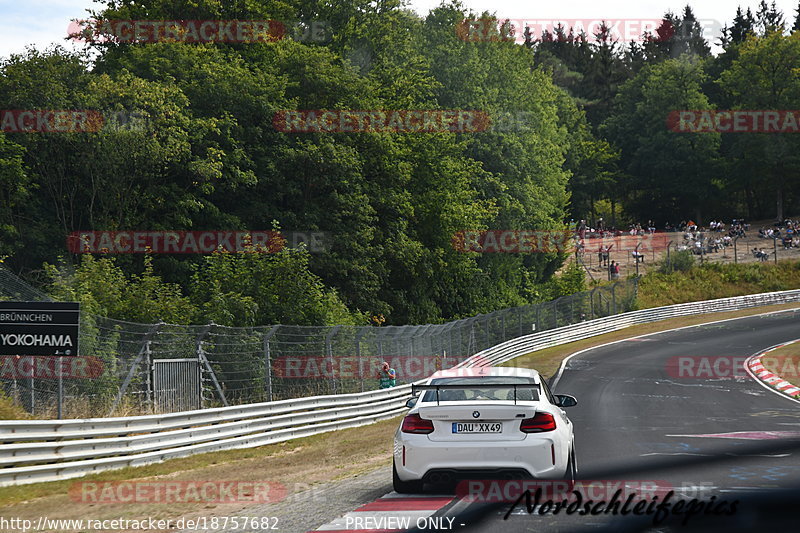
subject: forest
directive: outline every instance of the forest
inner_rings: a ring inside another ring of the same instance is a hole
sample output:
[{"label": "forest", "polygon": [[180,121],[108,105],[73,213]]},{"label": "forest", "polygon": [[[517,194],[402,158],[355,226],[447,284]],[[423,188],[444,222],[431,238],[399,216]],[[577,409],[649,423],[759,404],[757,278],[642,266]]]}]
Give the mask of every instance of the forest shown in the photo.
[{"label": "forest", "polygon": [[[305,0],[226,2],[219,0],[106,0],[82,28],[83,51],[29,49],[0,59],[0,106],[9,120],[0,120],[0,255],[3,265],[58,298],[81,301],[89,312],[124,320],[245,326],[282,323],[303,325],[436,323],[561,296],[584,288],[583,273],[572,267],[555,277],[565,260],[565,253],[466,253],[453,244],[453,236],[468,229],[562,231],[578,220],[602,218],[620,230],[652,218],[658,227],[684,219],[780,219],[798,212],[800,174],[800,136],[782,132],[674,131],[668,117],[683,110],[794,110],[800,98],[800,13],[785,14],[764,0],[755,11],[736,9],[717,42],[709,42],[691,7],[663,14],[659,28],[623,43],[603,24],[593,36],[562,25],[535,35],[491,13],[471,13],[458,2],[446,2],[421,17],[400,0]],[[259,231],[322,232],[330,241],[321,252],[288,245],[276,253],[150,254],[75,253],[67,244],[75,231]],[[280,21],[260,26],[266,38],[255,38],[256,23],[245,26],[251,38],[211,40],[118,35],[106,21]],[[102,126],[75,128],[46,128],[35,133],[18,128],[20,110],[85,110],[82,119],[101,116]],[[316,122],[327,111],[341,126]],[[482,34],[463,30],[477,26],[499,30]]]}]

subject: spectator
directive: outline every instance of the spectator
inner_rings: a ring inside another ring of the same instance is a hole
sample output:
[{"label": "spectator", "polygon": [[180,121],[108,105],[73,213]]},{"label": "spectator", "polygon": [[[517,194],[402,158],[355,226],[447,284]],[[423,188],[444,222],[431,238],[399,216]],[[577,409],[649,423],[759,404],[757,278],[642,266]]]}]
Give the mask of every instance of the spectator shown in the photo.
[{"label": "spectator", "polygon": [[615,261],[611,261],[608,268],[609,270],[609,275],[610,279],[614,280],[619,278],[619,265]]},{"label": "spectator", "polygon": [[396,384],[396,373],[395,369],[391,368],[388,362],[384,361],[382,365],[382,369],[378,374],[379,384],[379,388],[382,389],[394,387]]}]

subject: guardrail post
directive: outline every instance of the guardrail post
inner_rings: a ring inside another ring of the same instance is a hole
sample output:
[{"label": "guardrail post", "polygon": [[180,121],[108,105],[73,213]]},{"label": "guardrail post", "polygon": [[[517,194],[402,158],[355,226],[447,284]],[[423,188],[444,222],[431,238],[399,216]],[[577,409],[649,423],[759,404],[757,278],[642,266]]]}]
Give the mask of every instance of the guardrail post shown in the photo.
[{"label": "guardrail post", "polygon": [[271,366],[271,356],[269,339],[275,334],[280,326],[278,325],[273,325],[269,332],[264,335],[263,340],[263,344],[265,364],[265,391],[268,401],[273,401],[273,390]]}]

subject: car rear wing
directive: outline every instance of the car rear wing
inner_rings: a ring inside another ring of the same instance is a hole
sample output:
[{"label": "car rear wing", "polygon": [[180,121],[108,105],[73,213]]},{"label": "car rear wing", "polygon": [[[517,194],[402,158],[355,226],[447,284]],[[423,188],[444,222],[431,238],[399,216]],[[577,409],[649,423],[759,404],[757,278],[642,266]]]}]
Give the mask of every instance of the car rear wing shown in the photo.
[{"label": "car rear wing", "polygon": [[440,390],[459,390],[482,389],[513,389],[514,393],[514,404],[517,404],[517,389],[529,390],[536,390],[538,395],[541,395],[541,388],[540,384],[534,383],[486,383],[482,384],[475,383],[471,384],[458,384],[420,385],[412,384],[412,396],[415,397],[419,395],[420,391],[435,390],[437,405],[440,405]]}]

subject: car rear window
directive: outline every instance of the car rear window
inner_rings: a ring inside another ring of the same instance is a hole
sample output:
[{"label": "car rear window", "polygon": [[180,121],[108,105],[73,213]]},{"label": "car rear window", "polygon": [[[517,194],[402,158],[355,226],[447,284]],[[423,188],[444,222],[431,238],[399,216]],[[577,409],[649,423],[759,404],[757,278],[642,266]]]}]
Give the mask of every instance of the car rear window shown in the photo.
[{"label": "car rear window", "polygon": [[[535,384],[534,379],[529,377],[511,376],[489,376],[487,377],[471,377],[441,378],[432,380],[431,385],[474,385],[474,388],[439,390],[439,402],[474,400],[510,400],[514,401],[514,388],[493,388],[491,384]],[[539,389],[519,388],[516,394],[517,401],[537,401],[539,397]],[[433,402],[437,400],[437,390],[427,390],[422,397],[422,402]]]}]

